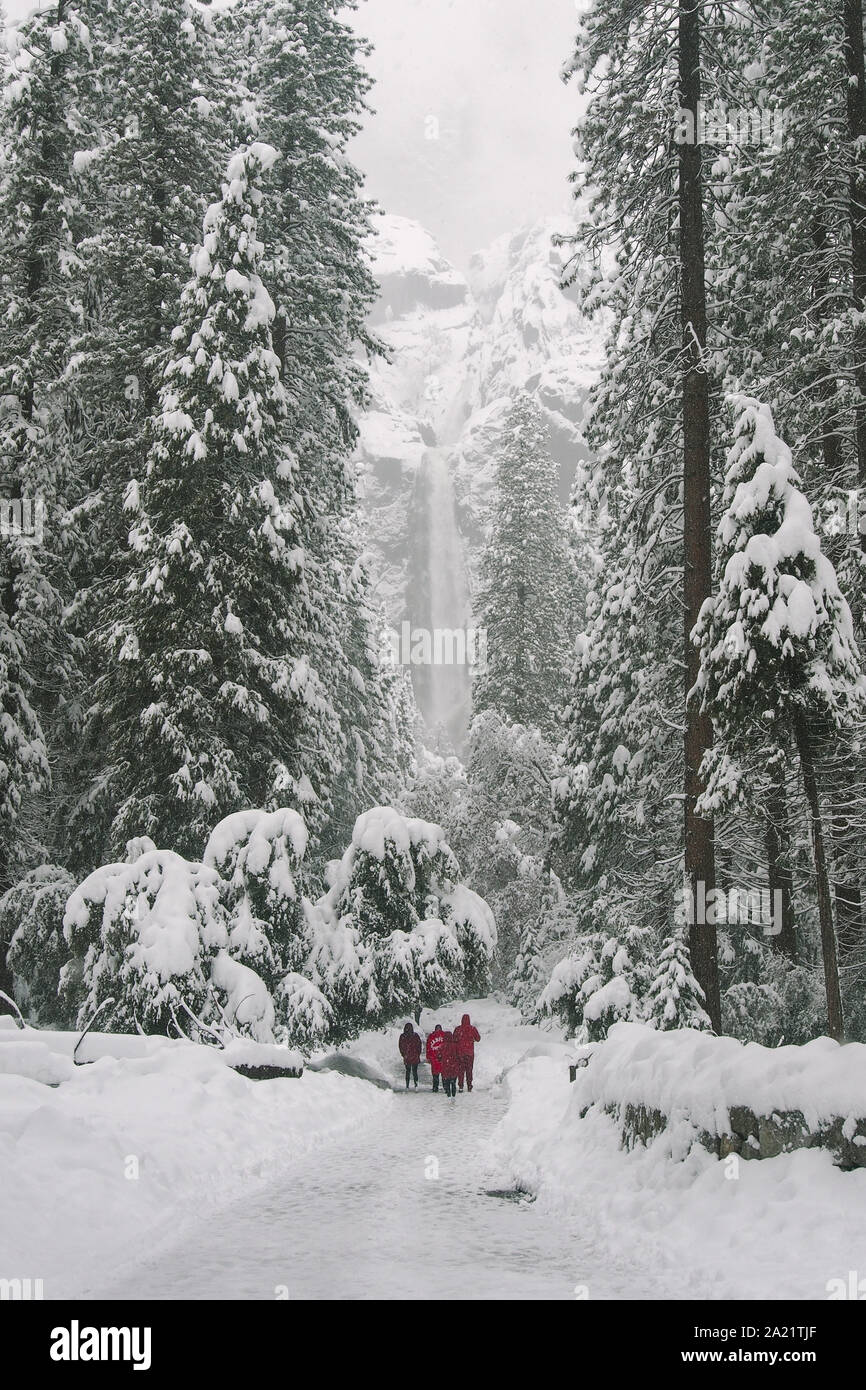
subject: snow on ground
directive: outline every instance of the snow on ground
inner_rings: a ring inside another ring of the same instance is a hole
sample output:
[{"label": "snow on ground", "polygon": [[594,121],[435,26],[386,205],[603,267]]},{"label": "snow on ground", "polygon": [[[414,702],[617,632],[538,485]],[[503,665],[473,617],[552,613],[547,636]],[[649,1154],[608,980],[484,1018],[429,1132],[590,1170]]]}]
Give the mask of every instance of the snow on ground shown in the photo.
[{"label": "snow on ground", "polygon": [[540,1053],[561,1068],[568,1051],[563,1044],[521,1024],[515,1011],[492,1000],[456,1003],[423,1016],[423,1033],[437,1021],[452,1025],[468,1010],[479,1029],[477,1088],[452,1100],[430,1091],[429,1069],[422,1069],[420,1090],[406,1093],[396,1042],[400,1025],[361,1037],[341,1054],[389,1080],[398,1089],[389,1108],[376,1115],[374,1124],[294,1162],[284,1181],[223,1211],[194,1237],[141,1263],[122,1279],[90,1284],[87,1293],[118,1298],[349,1300],[574,1300],[592,1276],[599,1297],[618,1298],[632,1294],[635,1280],[627,1262],[603,1261],[575,1224],[530,1202],[491,1193],[486,1159],[489,1138],[504,1110],[508,1096],[497,1077],[529,1052]]},{"label": "snow on ground", "polygon": [[770,1048],[729,1037],[717,1037],[692,1029],[659,1031],[644,1023],[616,1023],[603,1046],[593,1049],[593,1063],[578,1073],[576,1088],[580,1104],[639,1103],[668,1115],[686,1114],[696,1128],[715,1134],[729,1133],[728,1112],[734,1106],[747,1106],[757,1115],[769,1115],[776,1111],[800,1111],[810,1129],[839,1117],[847,1119],[853,1131],[856,1120],[866,1115],[866,1044],[852,1043],[841,1045],[827,1036],[803,1044]]},{"label": "snow on ground", "polygon": [[[285,1172],[290,1162],[312,1147],[383,1120],[393,1096],[356,1079],[331,1073],[253,1082],[230,1070],[214,1049],[164,1042],[135,1057],[102,1057],[89,1066],[73,1067],[68,1057],[43,1042],[3,1042],[0,1051],[10,1047],[8,1068],[0,1079],[0,1278],[42,1278],[46,1299],[80,1294],[97,1275],[105,1281],[113,1268],[134,1266],[167,1240],[210,1223],[221,1206],[243,1194],[247,1197]],[[11,1048],[16,1050],[28,1075],[13,1075]],[[62,1081],[56,1088],[34,1078],[41,1069],[46,1081]]]},{"label": "snow on ground", "polygon": [[[460,1022],[463,1014],[468,1012],[481,1035],[481,1042],[475,1045],[474,1082],[480,1088],[492,1087],[512,1067],[527,1054],[555,1057],[567,1076],[567,1066],[574,1049],[564,1043],[558,1030],[544,1032],[540,1028],[522,1023],[519,1011],[494,996],[483,999],[453,1002],[436,1009],[423,1009],[420,1023],[416,1026],[410,1014],[382,1031],[367,1032],[341,1050],[374,1066],[398,1088],[404,1087],[404,1070],[396,1042],[406,1020],[412,1022],[424,1042],[436,1023],[440,1023],[445,1031],[452,1031]],[[419,1068],[419,1085],[430,1088],[431,1072],[422,1050],[422,1062]]]},{"label": "snow on ground", "polygon": [[[491,1162],[500,1186],[521,1185],[536,1194],[542,1211],[578,1222],[583,1236],[598,1250],[598,1270],[603,1272],[610,1262],[629,1261],[635,1274],[635,1298],[759,1299],[827,1299],[830,1279],[848,1280],[849,1270],[866,1277],[866,1171],[841,1172],[824,1151],[808,1150],[759,1161],[724,1163],[696,1146],[682,1163],[669,1157],[678,1136],[662,1133],[649,1147],[623,1152],[614,1120],[593,1110],[582,1121],[577,1114],[585,1098],[556,1059],[540,1056],[522,1062],[506,1075],[512,1104],[491,1139]],[[588,1297],[603,1297],[594,1274],[589,1280]]]},{"label": "snow on ground", "polygon": [[[250,1082],[229,1070],[212,1049],[136,1039],[113,1050],[137,1055],[105,1056],[108,1034],[87,1041],[98,1061],[69,1071],[69,1058],[51,1042],[2,1040],[0,1048],[17,1049],[25,1075],[0,1074],[0,1277],[43,1278],[46,1297],[373,1299],[825,1299],[829,1280],[866,1276],[866,1171],[843,1173],[819,1150],[739,1164],[738,1173],[696,1146],[682,1162],[671,1158],[684,1134],[663,1134],[649,1148],[621,1151],[618,1128],[603,1112],[577,1116],[592,1065],[574,1086],[567,1081],[571,1048],[555,1032],[528,1026],[500,1000],[454,1002],[424,1014],[418,1032],[455,1024],[468,1011],[482,1035],[476,1047],[475,1091],[452,1100],[431,1093],[429,1067],[422,1063],[419,1090],[406,1093],[397,1040],[403,1020],[380,1032],[368,1032],[339,1052],[339,1064],[376,1078],[380,1085],[329,1070],[307,1070],[300,1080]],[[139,1178],[127,1178],[130,1156],[138,1160]],[[813,1064],[826,1065],[819,1046]]]}]

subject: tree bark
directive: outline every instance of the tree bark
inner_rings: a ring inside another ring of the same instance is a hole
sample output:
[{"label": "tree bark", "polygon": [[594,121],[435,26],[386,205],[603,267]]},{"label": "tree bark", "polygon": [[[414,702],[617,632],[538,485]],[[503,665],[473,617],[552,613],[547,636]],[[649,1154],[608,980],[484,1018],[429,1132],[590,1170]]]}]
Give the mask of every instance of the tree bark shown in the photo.
[{"label": "tree bark", "polygon": [[[685,874],[693,904],[715,888],[713,823],[697,814],[697,802],[705,787],[700,771],[703,756],[712,746],[712,722],[690,695],[699,676],[699,654],[690,637],[704,601],[711,593],[712,575],[710,492],[710,422],[709,389],[704,357],[707,326],[702,171],[702,150],[698,138],[698,113],[701,96],[700,52],[702,0],[680,0],[678,38],[680,108],[692,113],[694,140],[679,145],[679,245],[682,343],[684,635],[685,678],[684,815]],[[704,994],[711,1025],[717,1033],[721,1027],[716,926],[692,920],[689,926],[689,947],[693,973]]]},{"label": "tree bark", "polygon": [[[830,825],[834,869],[833,884],[840,955],[849,954],[862,940],[864,932],[858,856],[847,847],[848,832],[847,817],[839,805],[841,792],[837,784],[833,790],[834,805],[831,812]],[[820,398],[828,403],[828,416],[822,436],[822,455],[826,478],[844,488],[844,461],[843,439],[838,427],[838,413],[835,405],[836,385],[829,380],[829,363],[824,363],[821,374],[825,382],[819,389]],[[816,301],[823,301],[829,286],[829,276],[823,254],[818,264],[815,292]],[[814,224],[814,244],[820,255],[827,249],[827,232],[824,217],[819,213]],[[862,623],[862,605],[857,594],[852,594],[852,608],[858,628]],[[849,751],[851,779],[856,778],[855,755]]]},{"label": "tree bark", "polygon": [[[10,942],[0,939],[0,990],[14,998],[12,973],[7,964],[6,958]],[[13,1010],[1,996],[0,999],[0,1015],[12,1014]]]},{"label": "tree bark", "polygon": [[[850,955],[862,945],[864,935],[862,897],[857,864],[853,859],[849,845],[850,829],[847,816],[837,803],[831,813],[830,826],[834,868],[833,887],[840,957],[844,958]],[[837,790],[834,795],[840,796]]]},{"label": "tree bark", "polygon": [[780,899],[781,930],[771,938],[774,947],[793,962],[797,962],[798,954],[793,905],[793,876],[790,863],[790,833],[784,767],[778,760],[770,769],[771,781],[768,795],[766,837],[769,887],[774,914],[777,892]]},{"label": "tree bark", "polygon": [[[852,268],[852,290],[855,308],[862,314],[866,300],[866,146],[857,143],[866,140],[866,65],[864,59],[863,12],[862,0],[843,0],[844,48],[846,71],[846,101],[848,134],[852,149],[852,161],[849,176],[849,210]],[[858,478],[861,489],[866,487],[866,325],[858,321],[854,334],[854,379],[858,397],[855,412],[855,432],[858,462]],[[861,548],[866,552],[866,534],[860,533]]]},{"label": "tree bark", "polygon": [[819,918],[827,1004],[828,1031],[830,1036],[841,1042],[844,1035],[844,1024],[829,877],[812,740],[806,717],[799,711],[794,720],[795,734],[810,817],[811,831],[817,887]]}]

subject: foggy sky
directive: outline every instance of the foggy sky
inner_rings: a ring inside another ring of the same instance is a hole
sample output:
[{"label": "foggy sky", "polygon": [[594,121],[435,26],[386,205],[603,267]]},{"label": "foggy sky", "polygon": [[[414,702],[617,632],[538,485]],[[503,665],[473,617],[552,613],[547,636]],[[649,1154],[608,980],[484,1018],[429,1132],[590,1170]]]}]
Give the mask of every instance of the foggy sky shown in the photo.
[{"label": "foggy sky", "polygon": [[576,91],[560,81],[559,68],[571,51],[578,21],[576,0],[362,0],[352,23],[377,46],[367,65],[377,81],[370,99],[377,112],[353,146],[352,156],[368,176],[368,191],[390,212],[417,218],[435,235],[447,257],[464,267],[471,253],[505,231],[550,213],[567,212],[571,196],[567,176],[573,164],[570,133],[578,112]]},{"label": "foggy sky", "polygon": [[[551,213],[568,212],[570,197],[567,177],[573,162],[570,132],[576,118],[577,92],[560,81],[559,68],[570,53],[582,0],[361,0],[358,12],[345,15],[377,48],[367,64],[377,82],[370,99],[376,112],[353,145],[352,158],[366,172],[368,191],[387,211],[418,219],[434,234],[446,255],[464,269],[470,254],[501,233]],[[6,0],[6,14],[12,22],[35,8],[48,9],[47,0]]]}]

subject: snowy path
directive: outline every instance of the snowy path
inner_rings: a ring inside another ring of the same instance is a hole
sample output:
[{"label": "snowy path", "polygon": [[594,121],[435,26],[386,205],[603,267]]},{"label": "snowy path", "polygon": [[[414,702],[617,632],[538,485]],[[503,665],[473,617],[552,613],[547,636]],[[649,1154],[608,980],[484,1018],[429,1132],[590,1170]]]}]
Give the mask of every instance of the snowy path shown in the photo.
[{"label": "snowy path", "polygon": [[[598,1257],[582,1243],[579,1234],[529,1202],[515,1202],[485,1195],[482,1159],[488,1135],[504,1111],[505,1097],[499,1091],[477,1090],[452,1102],[429,1091],[429,1079],[424,1090],[395,1094],[382,1124],[317,1150],[290,1165],[281,1184],[227,1208],[178,1245],[141,1264],[109,1287],[90,1288],[88,1294],[125,1299],[273,1299],[281,1285],[292,1299],[575,1299],[577,1285],[591,1284],[593,1297],[628,1297],[629,1275],[600,1277]],[[439,1162],[439,1178],[427,1178],[433,1159]]]}]

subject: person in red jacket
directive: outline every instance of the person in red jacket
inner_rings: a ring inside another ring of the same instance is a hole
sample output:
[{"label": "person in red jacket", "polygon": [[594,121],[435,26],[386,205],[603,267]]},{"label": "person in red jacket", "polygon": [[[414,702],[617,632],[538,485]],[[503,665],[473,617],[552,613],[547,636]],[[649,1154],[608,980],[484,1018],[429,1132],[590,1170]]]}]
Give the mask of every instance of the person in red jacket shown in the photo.
[{"label": "person in red jacket", "polygon": [[418,1066],[421,1058],[422,1042],[420,1037],[414,1030],[411,1023],[407,1022],[398,1041],[399,1050],[405,1066],[405,1079],[406,1089],[410,1088],[410,1073],[416,1089],[418,1085]]},{"label": "person in red jacket", "polygon": [[458,1061],[452,1033],[446,1030],[443,1034],[443,1041],[439,1056],[442,1077],[446,1095],[452,1098],[456,1097],[456,1090],[458,1070]]},{"label": "person in red jacket", "polygon": [[472,1091],[474,1056],[474,1042],[480,1042],[480,1035],[477,1029],[472,1023],[468,1014],[463,1014],[461,1023],[454,1031],[453,1035],[457,1061],[457,1078],[460,1092],[462,1093],[465,1079],[468,1093]]},{"label": "person in red jacket", "polygon": [[431,1066],[431,1070],[433,1081],[433,1091],[438,1093],[441,1074],[440,1054],[444,1040],[444,1036],[441,1024],[436,1024],[432,1033],[428,1036],[426,1044],[426,1057]]}]

